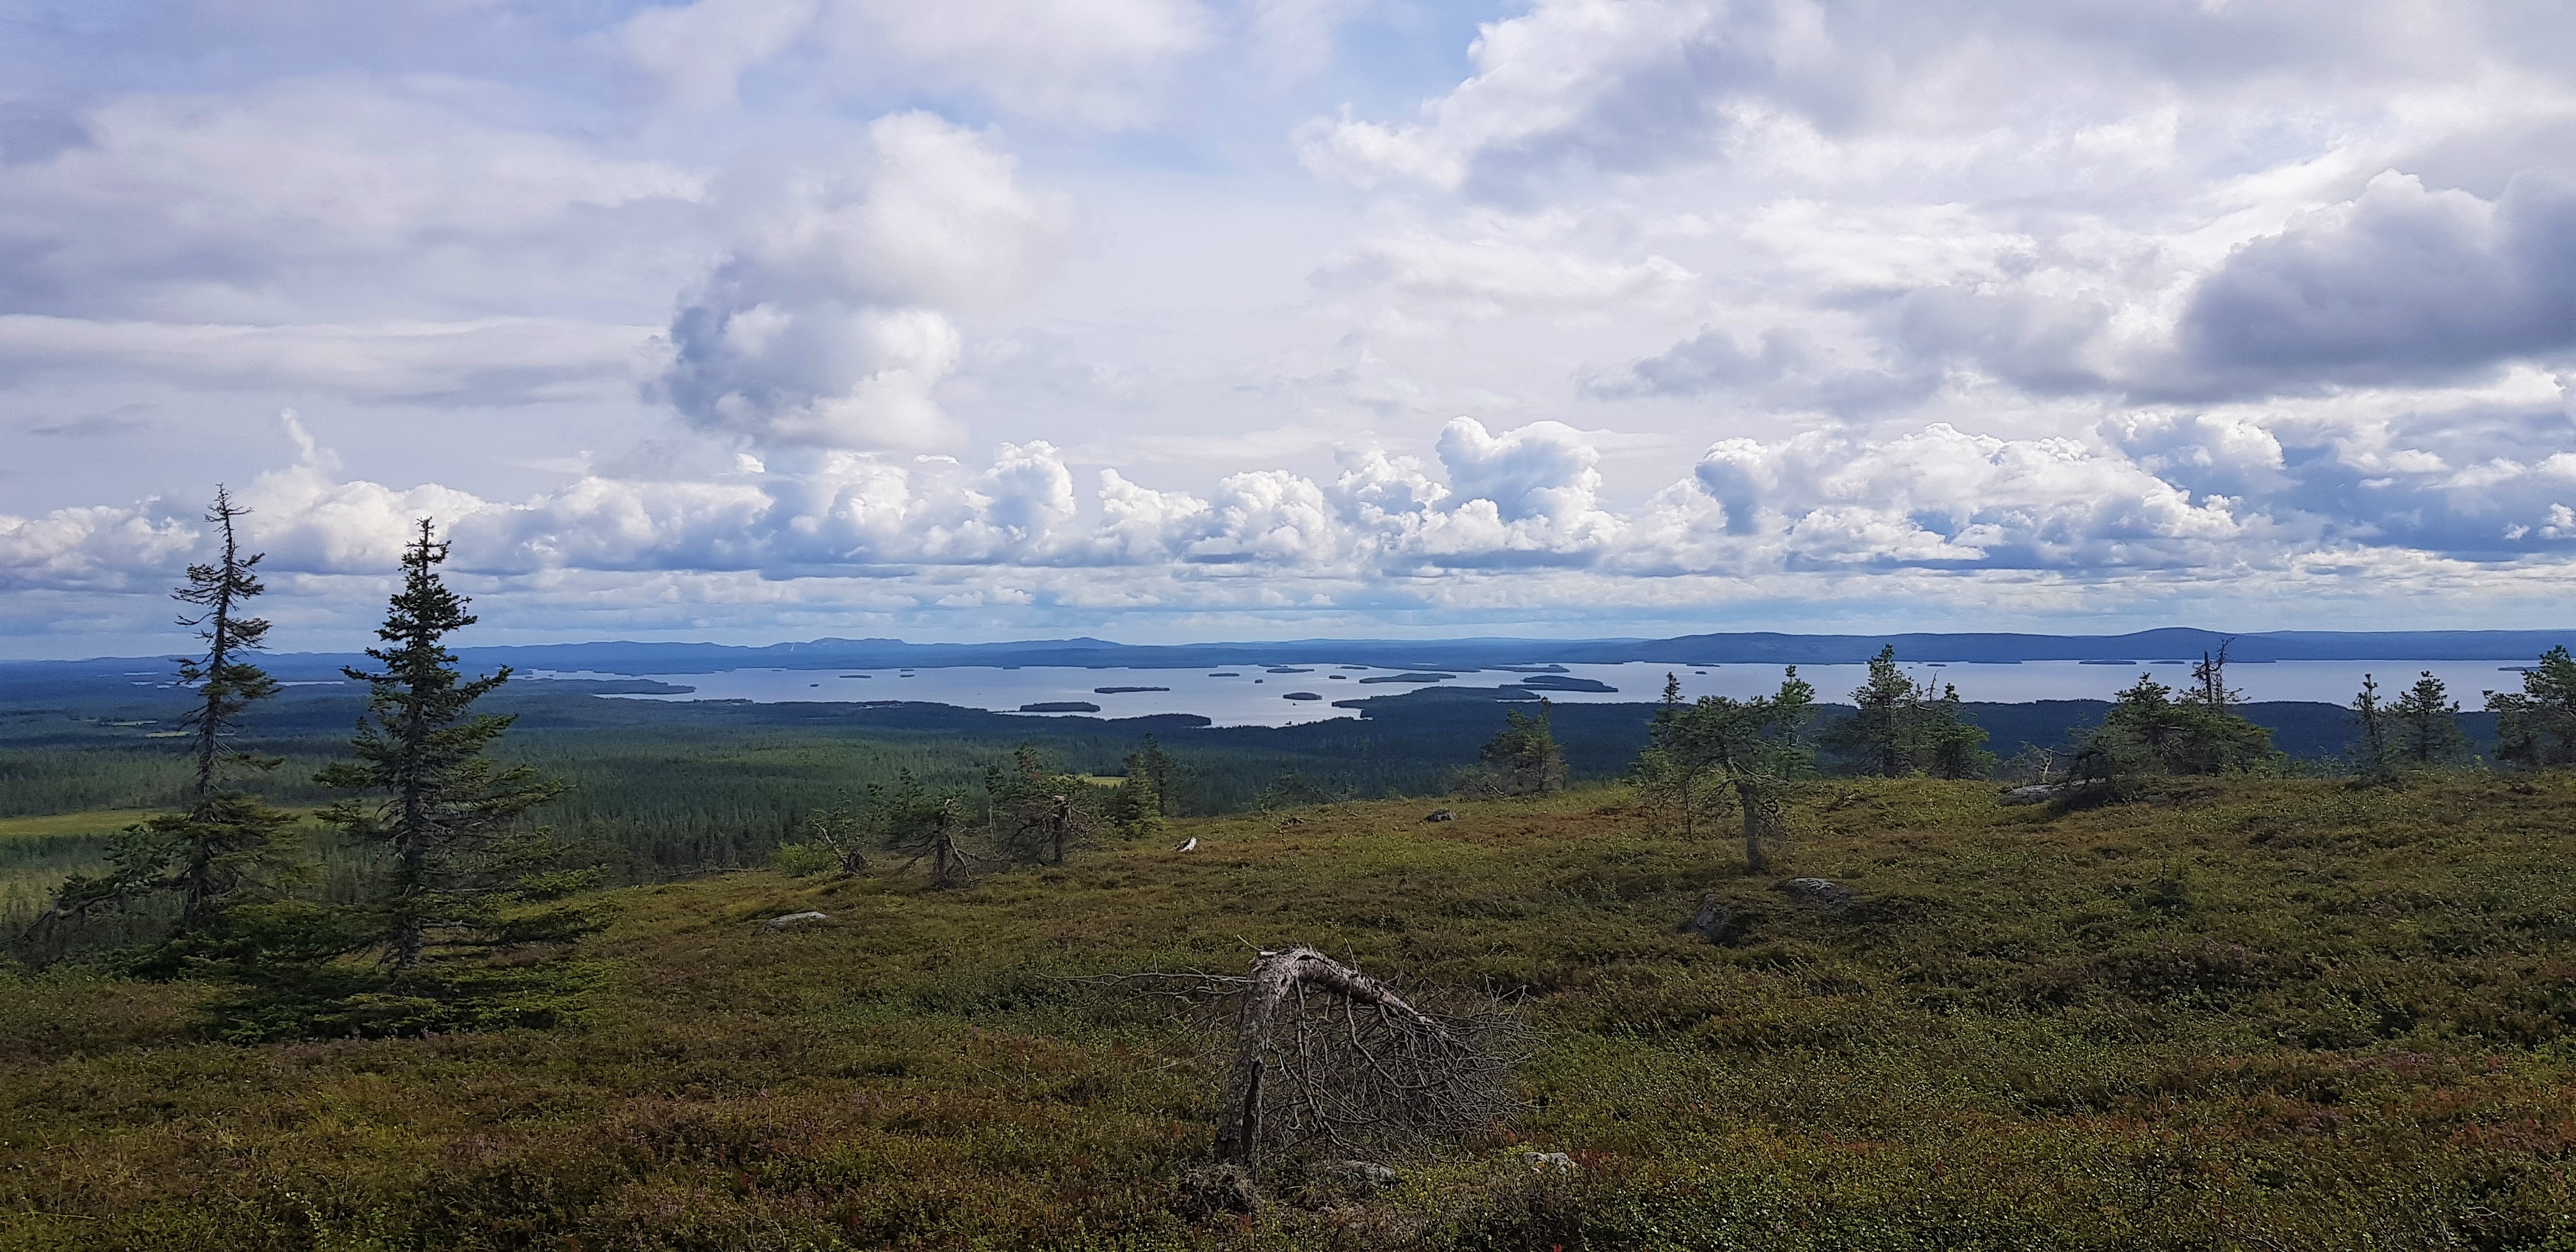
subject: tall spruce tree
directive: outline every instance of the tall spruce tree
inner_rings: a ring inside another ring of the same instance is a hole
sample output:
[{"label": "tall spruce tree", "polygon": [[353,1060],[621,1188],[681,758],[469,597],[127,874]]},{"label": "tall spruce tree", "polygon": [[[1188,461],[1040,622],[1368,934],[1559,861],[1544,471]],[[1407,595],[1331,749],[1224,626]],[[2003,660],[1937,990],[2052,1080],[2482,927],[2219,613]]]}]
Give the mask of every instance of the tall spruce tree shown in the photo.
[{"label": "tall spruce tree", "polygon": [[370,685],[368,710],[350,744],[354,760],[334,763],[315,778],[322,786],[374,797],[345,799],[325,810],[322,817],[356,841],[378,847],[387,858],[385,889],[377,904],[368,944],[395,975],[397,990],[414,991],[410,976],[439,944],[477,945],[564,937],[579,919],[565,912],[503,924],[501,909],[523,893],[521,880],[546,859],[541,833],[514,829],[516,818],[567,790],[526,765],[499,768],[484,755],[515,718],[470,713],[473,703],[510,679],[510,667],[467,681],[445,644],[447,636],[477,621],[437,573],[449,552],[425,518],[403,556],[403,581],[377,634],[384,645],[367,651],[379,669],[345,668],[347,677]]},{"label": "tall spruce tree", "polygon": [[251,705],[276,693],[279,685],[248,657],[263,647],[270,623],[248,613],[246,602],[266,590],[255,571],[265,554],[243,554],[235,522],[250,511],[234,503],[222,485],[204,517],[220,538],[215,561],[190,565],[172,597],[200,611],[177,622],[196,631],[206,651],[176,661],[180,682],[194,689],[194,704],[180,723],[189,730],[192,759],[190,802],[185,811],[155,815],[111,839],[108,873],[70,877],[31,933],[49,953],[65,928],[98,911],[142,907],[155,898],[176,897],[178,912],[173,937],[201,934],[219,926],[229,907],[295,881],[305,870],[286,838],[294,817],[230,783],[241,773],[273,770],[280,760],[230,749]]}]

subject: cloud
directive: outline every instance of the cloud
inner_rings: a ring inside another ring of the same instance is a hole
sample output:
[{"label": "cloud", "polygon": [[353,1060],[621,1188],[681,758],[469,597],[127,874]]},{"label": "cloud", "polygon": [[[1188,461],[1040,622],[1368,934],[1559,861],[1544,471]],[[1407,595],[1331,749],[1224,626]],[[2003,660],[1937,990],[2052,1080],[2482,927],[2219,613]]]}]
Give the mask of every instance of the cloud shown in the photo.
[{"label": "cloud", "polygon": [[1145,113],[1137,88],[1167,62],[1200,46],[1207,37],[1208,19],[1195,0],[1035,0],[1009,5],[911,3],[907,0],[839,0],[828,19],[830,41],[846,61],[883,68],[934,85],[975,91],[1007,110],[1027,116],[1113,126],[1137,122]]},{"label": "cloud", "polygon": [[0,316],[0,376],[83,375],[108,370],[200,388],[327,391],[343,396],[381,401],[422,400],[489,405],[525,404],[631,388],[649,366],[653,329],[541,318],[492,318],[466,322],[351,325],[232,325],[100,320],[17,314]]},{"label": "cloud", "polygon": [[144,509],[91,506],[59,509],[35,518],[0,515],[0,590],[45,589],[119,591],[150,585],[153,578],[170,578],[176,562],[192,549],[198,536],[192,528],[175,519],[150,517]]},{"label": "cloud", "polygon": [[972,92],[1013,114],[1109,127],[1134,123],[1145,114],[1138,87],[1169,61],[1200,46],[1207,39],[1207,17],[1194,0],[1035,0],[1007,5],[905,3],[900,0],[696,0],[692,3],[647,9],[628,21],[620,33],[627,54],[662,81],[672,99],[688,108],[705,109],[733,104],[742,77],[758,68],[789,62],[831,93],[853,95],[894,85]]},{"label": "cloud", "polygon": [[1596,309],[1613,304],[1667,303],[1676,298],[1695,276],[1661,255],[1630,263],[1597,260],[1579,252],[1531,246],[1493,238],[1454,240],[1418,232],[1369,240],[1329,261],[1316,275],[1316,284],[1329,291],[1365,292],[1375,298],[1450,307],[1479,317],[1532,308]]},{"label": "cloud", "polygon": [[1464,417],[1453,420],[1443,428],[1436,447],[1458,498],[1490,501],[1505,523],[1536,519],[1569,523],[1593,511],[1599,483],[1598,454],[1580,432],[1559,422],[1543,421],[1495,437],[1478,421]]},{"label": "cloud", "polygon": [[974,133],[917,111],[878,119],[848,173],[820,173],[808,167],[746,182],[728,193],[738,215],[732,252],[684,300],[670,327],[673,360],[653,390],[699,428],[738,434],[767,445],[870,449],[938,447],[955,436],[932,393],[957,367],[964,348],[956,312],[1009,299],[1031,287],[1052,268],[1069,237],[1069,214],[1061,200],[1019,187],[1014,160]]},{"label": "cloud", "polygon": [[1630,169],[1646,156],[1645,134],[1661,141],[1662,161],[1680,158],[1706,128],[1707,98],[1694,79],[1726,76],[1742,53],[1723,22],[1723,4],[1611,0],[1548,0],[1527,15],[1485,25],[1468,52],[1476,73],[1449,92],[1423,105],[1421,122],[1391,125],[1355,119],[1311,123],[1300,132],[1302,159],[1317,172],[1362,186],[1402,178],[1456,190],[1496,156],[1541,163],[1580,155],[1588,165]]},{"label": "cloud", "polygon": [[[363,619],[417,518],[434,517],[454,544],[453,574],[570,623],[600,602],[642,606],[669,595],[733,608],[834,603],[890,612],[965,607],[1043,612],[1500,611],[1563,613],[1574,619],[1748,595],[1915,595],[1927,606],[2053,587],[2221,586],[2375,575],[2467,587],[2576,552],[2576,452],[2454,466],[2414,448],[2321,454],[2240,417],[2143,413],[2104,426],[2103,443],[1976,436],[1940,423],[1885,439],[1838,431],[1714,442],[1682,478],[1625,511],[1602,504],[1594,438],[1554,421],[1496,432],[1462,417],[1439,432],[1443,484],[1410,458],[1351,448],[1328,482],[1272,467],[1225,474],[1203,493],[1150,488],[1105,469],[1086,500],[1053,445],[1003,443],[981,467],[942,457],[807,449],[677,478],[591,475],[510,503],[428,482],[407,487],[344,478],[330,453],[303,438],[300,458],[245,485],[246,535],[284,591]],[[0,519],[0,583],[28,595],[141,590],[162,584],[205,540],[186,519],[151,501]]]},{"label": "cloud", "polygon": [[229,97],[142,95],[109,100],[80,119],[88,140],[14,167],[0,183],[0,284],[12,292],[13,312],[117,320],[256,323],[294,321],[310,302],[329,302],[343,315],[370,304],[367,292],[339,276],[350,266],[375,265],[374,290],[400,275],[401,302],[415,308],[448,298],[489,298],[481,284],[577,272],[600,256],[601,215],[690,202],[701,192],[696,175],[668,162],[618,158],[554,135],[490,124],[449,98],[333,79],[275,82]]},{"label": "cloud", "polygon": [[646,9],[629,21],[622,33],[627,48],[636,61],[660,77],[676,100],[689,107],[706,108],[733,103],[739,76],[748,69],[779,54],[811,28],[820,9],[819,0],[698,0],[694,3]]},{"label": "cloud", "polygon": [[1886,442],[1814,431],[1773,443],[1738,438],[1713,445],[1692,472],[1697,484],[1721,507],[1728,534],[1768,540],[1791,565],[1954,566],[2084,570],[2224,564],[2239,558],[2234,548],[2248,530],[2223,498],[2194,503],[2189,493],[2131,461],[2063,439],[2011,440],[1965,434],[1945,423]]},{"label": "cloud", "polygon": [[2391,171],[2374,178],[2354,200],[2302,215],[2285,230],[2241,246],[2194,290],[2176,337],[2187,363],[2229,390],[2299,389],[2325,383],[2437,381],[2515,358],[2576,347],[2576,183],[2543,173],[2518,174],[2492,203],[2463,191],[2430,191],[2416,178]]}]

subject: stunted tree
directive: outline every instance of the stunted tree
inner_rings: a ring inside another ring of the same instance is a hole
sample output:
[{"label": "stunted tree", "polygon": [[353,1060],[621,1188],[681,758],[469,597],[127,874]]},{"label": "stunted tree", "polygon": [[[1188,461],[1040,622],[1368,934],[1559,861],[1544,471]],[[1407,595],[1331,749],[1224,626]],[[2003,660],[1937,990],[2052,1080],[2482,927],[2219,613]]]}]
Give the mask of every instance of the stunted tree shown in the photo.
[{"label": "stunted tree", "polygon": [[1109,793],[1104,808],[1104,819],[1124,838],[1136,838],[1151,834],[1163,825],[1160,799],[1147,775],[1131,766],[1130,770]]},{"label": "stunted tree", "polygon": [[2223,668],[2218,668],[2179,701],[2172,698],[2172,689],[2143,673],[2134,685],[2117,693],[2102,725],[2084,737],[2076,767],[2083,777],[2108,780],[2161,775],[2213,775],[2259,771],[2276,766],[2270,731],[2228,710],[2235,701],[2223,684]]},{"label": "stunted tree", "polygon": [[2563,644],[2543,654],[2536,665],[2523,673],[2521,693],[2485,692],[2487,709],[2497,714],[2498,758],[2528,768],[2547,768],[2576,764],[2576,659]]},{"label": "stunted tree", "polygon": [[2192,668],[2192,684],[2182,695],[2182,701],[2212,714],[2230,715],[2233,709],[2243,701],[2242,693],[2227,686],[2225,671],[2229,661],[2229,649],[2235,639],[2223,639],[2215,653],[2204,651],[2202,658]]},{"label": "stunted tree", "polygon": [[1731,806],[1740,810],[1748,866],[1756,873],[1769,873],[1772,852],[1788,833],[1782,797],[1789,781],[1808,772],[1812,755],[1803,735],[1813,716],[1814,690],[1789,667],[1776,694],[1745,700],[1709,695],[1687,705],[1681,700],[1677,676],[1668,675],[1663,701],[1649,727],[1649,744],[1631,770],[1631,777],[1654,805],[1666,813],[1686,838],[1694,836],[1701,820]]},{"label": "stunted tree", "polygon": [[581,920],[567,909],[503,920],[502,910],[530,894],[526,880],[541,874],[552,850],[543,831],[520,828],[518,818],[568,789],[525,765],[501,767],[485,755],[514,722],[513,716],[472,713],[474,703],[509,680],[510,667],[467,680],[446,644],[448,636],[477,621],[437,572],[449,551],[425,518],[402,556],[403,581],[377,634],[383,645],[366,650],[377,669],[344,668],[346,676],[369,685],[368,707],[349,746],[353,760],[334,763],[316,775],[318,784],[359,794],[326,808],[321,816],[356,842],[382,850],[386,861],[384,889],[374,906],[367,943],[404,989],[435,946],[473,947],[570,937]]},{"label": "stunted tree", "polygon": [[1534,716],[1515,710],[1505,710],[1506,726],[1480,749],[1479,760],[1508,793],[1543,793],[1563,789],[1567,777],[1563,750],[1551,734],[1551,703],[1543,697]]},{"label": "stunted tree", "polygon": [[1180,815],[1189,778],[1188,768],[1161,747],[1154,736],[1147,734],[1140,749],[1124,758],[1123,766],[1129,778],[1140,778],[1153,803],[1155,816],[1167,818]]},{"label": "stunted tree", "polygon": [[2352,749],[2355,768],[2367,777],[2384,779],[2395,771],[2395,761],[2389,741],[2390,711],[2379,698],[2374,676],[2366,673],[2362,686],[2350,708],[2353,723],[2360,737]]},{"label": "stunted tree", "polygon": [[978,866],[997,862],[969,851],[961,840],[970,825],[965,798],[954,791],[926,789],[909,770],[902,770],[892,784],[872,783],[866,789],[866,822],[881,847],[906,858],[903,869],[927,859],[930,863],[929,877],[932,887],[944,888],[965,885]]},{"label": "stunted tree", "polygon": [[193,703],[180,724],[187,728],[192,759],[190,802],[183,812],[160,814],[121,831],[110,843],[108,872],[67,879],[30,935],[48,949],[60,930],[100,910],[134,908],[156,898],[176,898],[179,914],[173,934],[188,935],[214,929],[231,906],[292,882],[305,871],[286,837],[294,817],[233,784],[236,777],[273,770],[280,760],[230,748],[252,705],[277,693],[278,684],[248,657],[262,648],[271,624],[247,611],[247,602],[266,590],[255,572],[264,554],[243,554],[235,522],[247,514],[221,485],[204,519],[215,527],[220,546],[215,561],[191,565],[172,597],[199,610],[177,622],[196,631],[205,651],[177,661],[179,680],[193,690]]},{"label": "stunted tree", "polygon": [[[833,804],[809,813],[796,829],[797,841],[782,848],[782,854],[794,848],[811,849],[801,855],[810,857],[817,853],[841,876],[848,877],[868,872],[869,864],[866,854],[869,846],[863,821],[856,810],[843,797]],[[802,873],[816,872],[814,867],[797,870]]]},{"label": "stunted tree", "polygon": [[1917,683],[1899,668],[1892,645],[1887,645],[1868,664],[1868,677],[1852,693],[1855,715],[1827,725],[1818,737],[1820,746],[1857,757],[1866,772],[1892,777],[1925,772],[1949,779],[1983,777],[1992,772],[1995,758],[1983,748],[1988,733],[1967,717],[1954,685],[1945,685],[1937,691],[1929,682]]},{"label": "stunted tree", "polygon": [[2468,752],[2470,742],[2457,721],[2461,706],[2449,696],[2445,682],[2428,671],[2419,671],[2419,679],[2384,711],[2391,733],[2390,749],[2394,757],[2412,769],[2435,770],[2456,766]]},{"label": "stunted tree", "polygon": [[1819,738],[1824,747],[1861,753],[1868,762],[1871,772],[1890,777],[1906,775],[1915,769],[1913,748],[1915,709],[1920,697],[1916,684],[1899,669],[1892,644],[1886,646],[1868,662],[1867,679],[1850,694],[1856,710],[1852,717],[1828,726]]},{"label": "stunted tree", "polygon": [[1010,767],[988,766],[986,783],[992,827],[1006,854],[1016,860],[1063,864],[1070,848],[1095,834],[1102,822],[1096,787],[1080,776],[1053,770],[1036,750],[1024,743],[1015,750]]}]

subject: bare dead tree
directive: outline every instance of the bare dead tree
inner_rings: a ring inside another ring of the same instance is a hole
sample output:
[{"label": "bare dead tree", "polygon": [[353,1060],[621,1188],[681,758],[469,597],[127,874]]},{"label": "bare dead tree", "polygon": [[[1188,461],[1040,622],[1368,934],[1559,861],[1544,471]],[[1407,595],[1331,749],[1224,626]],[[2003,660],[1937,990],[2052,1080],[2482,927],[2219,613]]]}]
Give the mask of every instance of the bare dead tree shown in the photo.
[{"label": "bare dead tree", "polygon": [[1510,1108],[1509,1070],[1519,1022],[1506,1012],[1454,1018],[1426,1013],[1383,984],[1306,946],[1261,954],[1239,986],[1234,1028],[1235,1054],[1222,1090],[1215,1137],[1215,1161],[1258,1176],[1265,1148],[1324,1142],[1342,1150],[1474,1133],[1499,1121]]}]

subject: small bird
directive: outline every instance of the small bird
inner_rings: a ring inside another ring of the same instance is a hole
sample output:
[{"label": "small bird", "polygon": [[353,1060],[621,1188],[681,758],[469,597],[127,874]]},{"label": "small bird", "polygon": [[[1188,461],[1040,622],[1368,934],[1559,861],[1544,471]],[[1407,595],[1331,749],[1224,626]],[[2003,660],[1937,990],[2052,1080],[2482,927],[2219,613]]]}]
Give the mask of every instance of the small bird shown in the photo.
[{"label": "small bird", "polygon": [[1191,852],[1199,845],[1199,838],[1191,837],[1176,848],[1176,852]]}]

